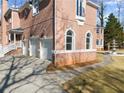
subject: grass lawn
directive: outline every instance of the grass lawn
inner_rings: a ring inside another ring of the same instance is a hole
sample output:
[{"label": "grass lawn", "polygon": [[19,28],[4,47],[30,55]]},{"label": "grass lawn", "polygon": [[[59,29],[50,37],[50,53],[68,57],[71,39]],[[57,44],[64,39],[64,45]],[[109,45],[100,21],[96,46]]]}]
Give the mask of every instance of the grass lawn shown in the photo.
[{"label": "grass lawn", "polygon": [[124,93],[124,57],[112,57],[113,62],[114,61],[111,65],[110,63],[109,65],[102,68],[99,68],[86,73],[82,74],[79,76],[69,81],[64,84],[63,83],[63,88],[69,93]]},{"label": "grass lawn", "polygon": [[124,53],[124,49],[117,49],[117,52],[122,53]]},{"label": "grass lawn", "polygon": [[103,61],[103,57],[104,57],[102,53],[97,53],[97,60],[98,62],[102,62]]}]

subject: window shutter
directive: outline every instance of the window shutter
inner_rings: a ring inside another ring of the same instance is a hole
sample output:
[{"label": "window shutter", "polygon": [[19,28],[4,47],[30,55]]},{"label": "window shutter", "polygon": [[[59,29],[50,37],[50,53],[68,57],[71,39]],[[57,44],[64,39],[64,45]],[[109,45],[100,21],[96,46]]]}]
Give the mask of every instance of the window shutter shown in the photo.
[{"label": "window shutter", "polygon": [[82,16],[82,7],[83,9],[82,4],[82,0],[80,0],[80,16]]},{"label": "window shutter", "polygon": [[77,10],[77,16],[78,14],[78,10],[79,6],[78,8],[79,4],[79,0],[77,0],[77,6],[76,4]]},{"label": "window shutter", "polygon": [[80,14],[80,0],[78,0],[78,17]]}]

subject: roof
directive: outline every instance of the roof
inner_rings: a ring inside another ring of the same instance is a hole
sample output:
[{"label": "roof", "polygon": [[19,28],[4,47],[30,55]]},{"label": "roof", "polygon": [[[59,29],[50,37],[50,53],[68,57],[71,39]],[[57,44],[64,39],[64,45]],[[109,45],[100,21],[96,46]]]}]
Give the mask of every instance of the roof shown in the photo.
[{"label": "roof", "polygon": [[[26,2],[21,8],[20,6],[19,12],[21,12],[25,9],[27,8],[31,9],[31,7],[32,1],[30,1]],[[44,0],[39,0],[39,2],[42,2]]]},{"label": "roof", "polygon": [[19,9],[18,8],[14,8],[12,7],[8,9],[4,16],[6,18],[4,19],[11,18],[11,12],[13,11],[18,12]]},{"label": "roof", "polygon": [[30,8],[30,3],[28,2],[26,2],[23,6],[19,8],[19,12],[21,13],[24,9],[29,8],[30,10],[31,6]]}]

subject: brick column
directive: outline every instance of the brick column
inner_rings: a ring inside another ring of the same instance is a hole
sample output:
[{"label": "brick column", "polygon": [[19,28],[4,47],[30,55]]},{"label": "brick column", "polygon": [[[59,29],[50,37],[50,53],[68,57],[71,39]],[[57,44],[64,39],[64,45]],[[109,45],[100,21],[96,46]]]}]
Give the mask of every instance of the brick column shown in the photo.
[{"label": "brick column", "polygon": [[8,36],[7,27],[7,23],[4,17],[5,13],[7,12],[8,6],[8,0],[2,0],[2,20],[1,18],[2,24],[2,43],[3,45],[7,45],[9,43],[8,40]]}]

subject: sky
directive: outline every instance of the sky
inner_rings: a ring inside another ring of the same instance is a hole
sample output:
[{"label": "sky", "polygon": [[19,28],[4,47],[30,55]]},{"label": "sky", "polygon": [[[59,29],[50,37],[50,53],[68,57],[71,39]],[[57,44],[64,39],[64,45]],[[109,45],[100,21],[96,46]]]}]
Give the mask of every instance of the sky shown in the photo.
[{"label": "sky", "polygon": [[[116,17],[118,14],[117,2],[116,1],[120,2],[121,6],[121,10],[122,14],[121,13],[121,18],[124,18],[124,12],[123,14],[124,8],[124,0],[102,0],[104,1],[106,6],[105,11],[105,17],[107,18],[110,13],[114,13]],[[23,4],[25,4],[23,3],[27,0],[16,0],[16,2],[17,6],[21,6]],[[9,0],[9,5],[10,7],[14,5],[15,0]],[[97,2],[97,4],[100,0],[92,0],[90,1]],[[1,11],[0,13],[1,15]],[[0,5],[1,5],[1,4],[0,3]]]},{"label": "sky", "polygon": [[15,5],[15,1],[16,1],[16,5],[19,6],[23,5],[26,0],[13,0],[9,0],[9,6],[13,6],[14,3]]},{"label": "sky", "polygon": [[[17,7],[18,6],[19,6],[23,5],[26,0],[16,0]],[[15,3],[14,4],[15,0],[8,0],[8,3],[9,7],[13,6]],[[1,8],[1,4],[2,0],[0,0],[0,8]],[[0,16],[1,14],[1,9],[0,10]]]},{"label": "sky", "polygon": [[[104,3],[105,3],[105,17],[108,17],[110,13],[114,13],[115,16],[118,17],[118,11],[119,9],[118,9],[118,5],[120,5],[121,6],[121,10],[120,11],[121,11],[121,19],[124,18],[123,16],[124,16],[124,13],[123,12],[124,12],[124,0],[104,0]],[[100,0],[95,0],[95,1],[100,1]],[[117,3],[117,1],[119,2]],[[94,0],[93,0],[94,1]]]}]

